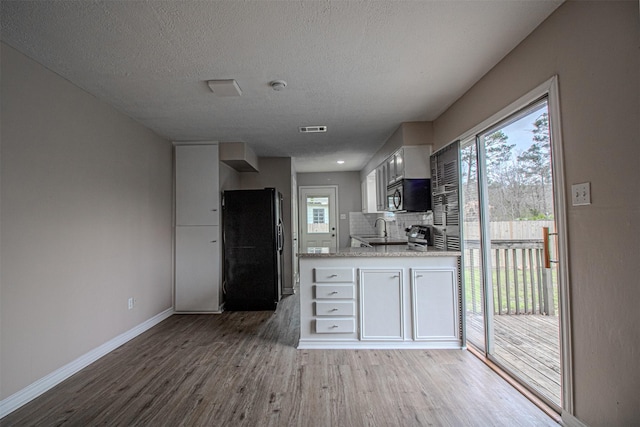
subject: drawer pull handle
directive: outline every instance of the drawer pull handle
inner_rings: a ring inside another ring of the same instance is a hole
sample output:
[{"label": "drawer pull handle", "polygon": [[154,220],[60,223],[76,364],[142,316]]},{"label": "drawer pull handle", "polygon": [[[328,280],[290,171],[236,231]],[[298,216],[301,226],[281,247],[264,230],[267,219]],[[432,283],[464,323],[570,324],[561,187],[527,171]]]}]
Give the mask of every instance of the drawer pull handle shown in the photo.
[{"label": "drawer pull handle", "polygon": [[332,325],[331,327],[332,329],[339,328],[339,326],[337,325]]},{"label": "drawer pull handle", "polygon": [[332,295],[338,294],[338,291],[333,291],[329,294]]},{"label": "drawer pull handle", "polygon": [[422,275],[416,275],[416,278],[421,278],[424,276]]},{"label": "drawer pull handle", "polygon": [[328,278],[338,277],[338,275],[337,274],[333,274],[327,277],[330,277]]},{"label": "drawer pull handle", "polygon": [[334,312],[339,310],[337,308],[333,308],[329,311]]},{"label": "drawer pull handle", "polygon": [[212,240],[211,243],[215,243],[218,241],[216,240]]},{"label": "drawer pull handle", "polygon": [[393,276],[391,277],[393,278],[399,278],[399,275],[395,275]]}]

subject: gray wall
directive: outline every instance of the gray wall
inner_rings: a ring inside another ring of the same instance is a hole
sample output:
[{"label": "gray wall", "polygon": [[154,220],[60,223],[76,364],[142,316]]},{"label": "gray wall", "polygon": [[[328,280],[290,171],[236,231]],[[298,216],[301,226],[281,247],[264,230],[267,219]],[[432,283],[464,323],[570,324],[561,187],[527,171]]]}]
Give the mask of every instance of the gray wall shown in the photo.
[{"label": "gray wall", "polygon": [[[6,45],[1,44],[1,218],[0,255],[2,262],[0,277],[1,306],[0,398],[5,398],[117,336],[172,307],[172,147],[170,143]],[[136,298],[135,309],[127,310],[128,297]]]},{"label": "gray wall", "polygon": [[219,165],[219,182],[220,192],[227,190],[233,190],[240,189],[240,177],[239,173],[224,163],[220,162]]},{"label": "gray wall", "polygon": [[338,243],[340,247],[345,247],[349,246],[349,212],[362,212],[362,201],[360,177],[360,172],[331,172],[327,173],[297,173],[297,186],[309,186],[338,185],[338,202],[339,214],[344,214],[346,219],[339,219],[339,239]]},{"label": "gray wall", "polygon": [[591,182],[592,206],[567,206],[570,283],[575,390],[575,415],[587,425],[640,425],[640,255],[640,196],[637,173],[640,162],[640,82],[638,2],[583,2],[567,1],[434,123],[436,149],[446,144],[557,73],[559,84],[567,195],[572,183]]}]

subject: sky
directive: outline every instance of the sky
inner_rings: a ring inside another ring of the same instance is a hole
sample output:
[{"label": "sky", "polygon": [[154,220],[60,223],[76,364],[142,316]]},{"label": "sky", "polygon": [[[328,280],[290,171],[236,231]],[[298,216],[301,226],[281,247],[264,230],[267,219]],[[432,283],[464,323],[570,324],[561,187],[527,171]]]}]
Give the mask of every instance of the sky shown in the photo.
[{"label": "sky", "polygon": [[546,103],[539,106],[540,107],[522,118],[502,129],[505,134],[508,135],[508,143],[517,145],[514,149],[515,156],[527,150],[533,142],[533,135],[532,131],[534,128],[533,122],[548,108]]}]

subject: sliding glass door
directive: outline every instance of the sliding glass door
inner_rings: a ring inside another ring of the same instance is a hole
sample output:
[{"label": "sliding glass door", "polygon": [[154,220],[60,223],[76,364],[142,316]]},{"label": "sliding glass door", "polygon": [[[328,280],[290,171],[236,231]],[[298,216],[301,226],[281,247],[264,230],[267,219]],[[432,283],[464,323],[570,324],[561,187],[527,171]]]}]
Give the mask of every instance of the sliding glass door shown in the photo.
[{"label": "sliding glass door", "polygon": [[556,217],[552,160],[553,144],[551,137],[548,97],[543,97],[506,117],[494,125],[461,142],[461,188],[464,211],[463,236],[466,332],[467,341],[508,372],[546,402],[559,409],[562,405],[561,351],[559,311],[559,277],[555,245]]},{"label": "sliding glass door", "polygon": [[478,349],[485,350],[485,312],[484,283],[480,241],[481,231],[479,190],[477,162],[477,154],[475,137],[461,142],[460,148],[461,182],[461,194],[463,210],[463,259],[464,271],[462,277],[464,282],[465,296],[466,330],[466,339]]}]

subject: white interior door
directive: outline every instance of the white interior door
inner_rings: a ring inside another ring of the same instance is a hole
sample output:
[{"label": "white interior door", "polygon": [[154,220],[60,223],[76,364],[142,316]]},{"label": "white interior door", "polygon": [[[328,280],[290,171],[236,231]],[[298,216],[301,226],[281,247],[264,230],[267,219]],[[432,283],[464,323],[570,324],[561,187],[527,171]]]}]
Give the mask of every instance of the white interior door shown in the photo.
[{"label": "white interior door", "polygon": [[315,187],[317,186],[307,187],[301,186],[299,193],[299,207],[300,216],[299,220],[300,228],[301,249],[305,251],[317,251],[336,250],[338,238],[338,225],[337,186]]}]

